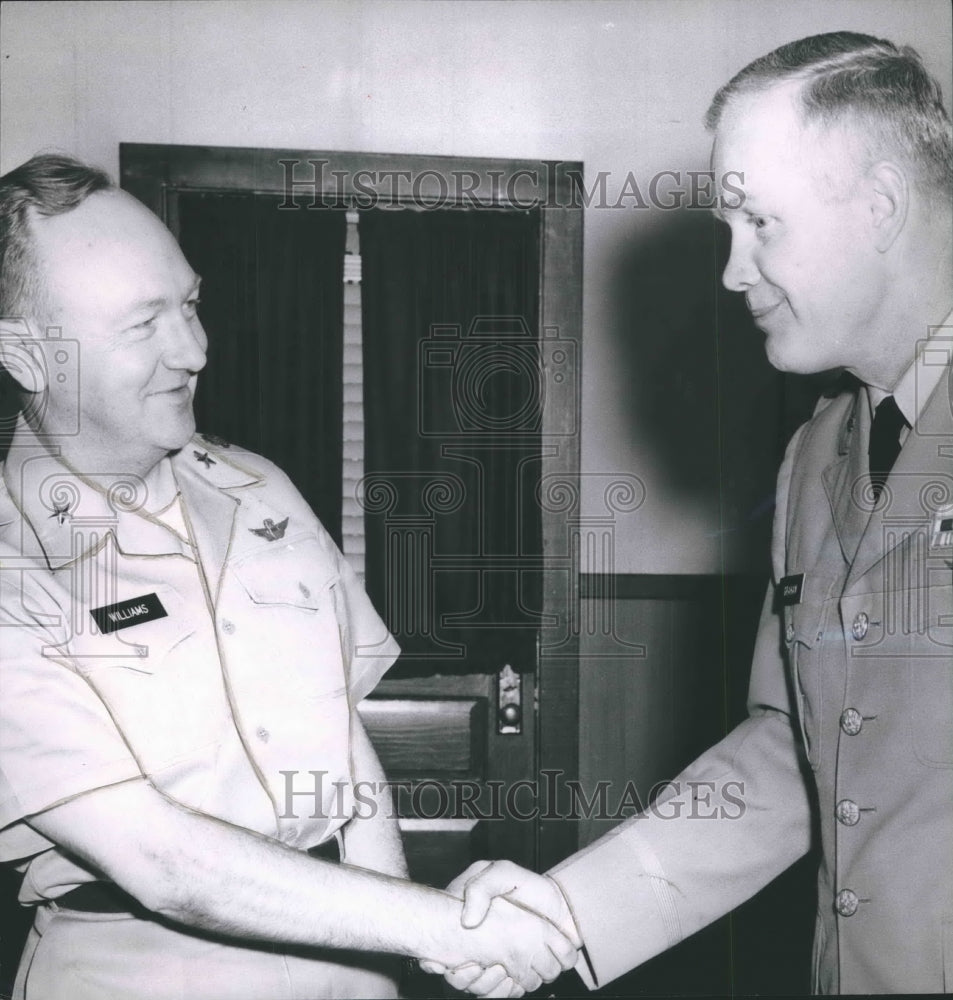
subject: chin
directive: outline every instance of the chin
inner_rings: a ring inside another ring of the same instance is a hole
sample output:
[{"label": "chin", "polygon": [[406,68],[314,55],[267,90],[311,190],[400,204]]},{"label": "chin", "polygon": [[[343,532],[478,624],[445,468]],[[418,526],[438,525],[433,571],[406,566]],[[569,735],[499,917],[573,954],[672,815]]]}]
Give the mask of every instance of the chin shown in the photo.
[{"label": "chin", "polygon": [[806,375],[819,373],[831,369],[833,366],[829,359],[811,355],[806,352],[803,343],[787,339],[784,335],[767,335],[765,347],[767,359],[774,368],[785,373]]},{"label": "chin", "polygon": [[192,419],[187,422],[183,422],[182,426],[171,429],[155,441],[156,446],[167,452],[177,452],[186,446],[195,434],[195,423]]}]

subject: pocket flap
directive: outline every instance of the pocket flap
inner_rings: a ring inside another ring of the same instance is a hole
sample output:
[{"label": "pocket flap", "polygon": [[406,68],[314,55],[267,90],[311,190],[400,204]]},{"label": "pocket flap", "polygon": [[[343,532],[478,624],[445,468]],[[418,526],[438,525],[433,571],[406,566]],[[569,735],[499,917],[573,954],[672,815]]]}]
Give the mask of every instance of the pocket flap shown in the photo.
[{"label": "pocket flap", "polygon": [[330,591],[339,579],[334,555],[315,536],[303,534],[271,543],[235,562],[230,568],[254,603],[291,606],[316,611],[330,599]]}]

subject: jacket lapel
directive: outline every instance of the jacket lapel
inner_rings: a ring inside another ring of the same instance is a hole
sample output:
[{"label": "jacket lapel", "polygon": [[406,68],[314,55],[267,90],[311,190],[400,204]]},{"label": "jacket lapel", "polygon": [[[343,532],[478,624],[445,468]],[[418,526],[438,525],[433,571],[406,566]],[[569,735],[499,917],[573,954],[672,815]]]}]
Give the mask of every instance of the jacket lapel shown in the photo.
[{"label": "jacket lapel", "polygon": [[843,413],[838,434],[837,457],[823,471],[822,478],[831,508],[836,533],[845,560],[849,563],[854,559],[868,520],[869,512],[856,503],[856,494],[867,474],[866,451],[865,443],[869,437],[870,415],[862,391],[856,391],[853,396],[850,407]]}]

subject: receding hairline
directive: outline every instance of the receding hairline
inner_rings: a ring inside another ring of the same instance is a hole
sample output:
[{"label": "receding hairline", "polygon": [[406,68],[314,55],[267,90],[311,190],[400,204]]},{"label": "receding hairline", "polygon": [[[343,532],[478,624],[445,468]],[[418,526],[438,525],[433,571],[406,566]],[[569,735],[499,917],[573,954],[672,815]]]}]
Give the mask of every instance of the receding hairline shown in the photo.
[{"label": "receding hairline", "polygon": [[861,169],[883,159],[902,167],[918,188],[934,202],[953,202],[953,133],[940,86],[914,49],[872,36],[842,31],[801,38],[785,44],[748,64],[717,91],[705,115],[706,128],[717,135],[727,115],[735,113],[745,100],[789,84],[802,129],[838,130],[848,138]]},{"label": "receding hairline", "polygon": [[0,260],[3,287],[0,291],[0,311],[12,319],[23,313],[41,320],[49,311],[49,302],[44,300],[37,249],[34,220],[68,214],[97,192],[119,190],[111,177],[104,171],[63,154],[47,153],[36,155],[0,178]]}]

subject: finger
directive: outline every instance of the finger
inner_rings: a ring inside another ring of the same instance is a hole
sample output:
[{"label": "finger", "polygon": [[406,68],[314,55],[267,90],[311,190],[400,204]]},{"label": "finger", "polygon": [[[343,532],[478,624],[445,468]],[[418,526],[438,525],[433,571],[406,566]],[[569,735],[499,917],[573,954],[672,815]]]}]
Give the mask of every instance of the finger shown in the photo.
[{"label": "finger", "polygon": [[542,980],[534,970],[530,969],[525,972],[522,976],[516,978],[516,982],[527,992],[532,992],[537,989],[542,985]]},{"label": "finger", "polygon": [[520,985],[507,976],[499,985],[485,995],[488,998],[507,998],[513,995],[513,986],[520,991],[515,995],[520,996],[525,992]]},{"label": "finger", "polygon": [[461,991],[473,991],[473,984],[485,974],[484,969],[476,963],[468,963],[453,969],[447,970],[444,975],[447,982],[455,989]]},{"label": "finger", "polygon": [[508,997],[513,998],[518,998],[523,996],[525,992],[520,985],[511,979],[509,981],[511,984],[511,988]]},{"label": "finger", "polygon": [[509,980],[508,973],[502,965],[496,964],[484,970],[476,977],[472,978],[468,985],[463,988],[478,996],[487,996],[493,993],[505,980]]},{"label": "finger", "polygon": [[575,967],[578,960],[579,949],[561,933],[551,936],[548,945],[553,957],[562,970],[568,970]]},{"label": "finger", "polygon": [[466,883],[491,866],[493,862],[485,861],[477,861],[468,866],[466,870],[453,879],[446,888],[446,892],[459,898],[463,898]]},{"label": "finger", "polygon": [[421,959],[419,962],[419,966],[423,971],[431,974],[444,975],[447,971],[446,967],[441,963],[431,960]]},{"label": "finger", "polygon": [[555,979],[561,974],[563,970],[562,966],[550,948],[548,946],[534,956],[531,964],[533,969],[543,982],[548,983]]}]

